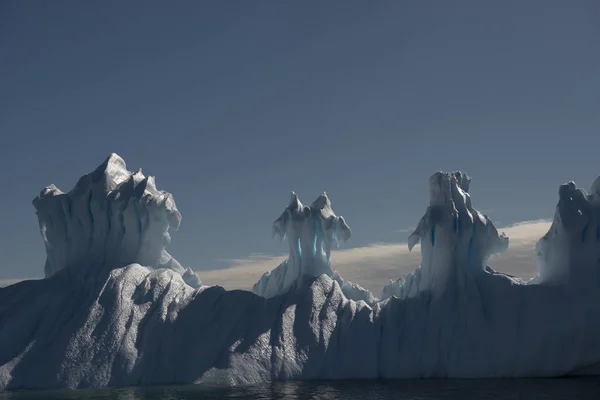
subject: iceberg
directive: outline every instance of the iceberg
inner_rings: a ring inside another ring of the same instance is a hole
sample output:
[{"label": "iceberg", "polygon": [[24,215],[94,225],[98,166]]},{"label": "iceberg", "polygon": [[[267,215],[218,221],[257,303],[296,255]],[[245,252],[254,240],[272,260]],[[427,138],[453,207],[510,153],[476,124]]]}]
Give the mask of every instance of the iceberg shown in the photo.
[{"label": "iceberg", "polygon": [[570,183],[561,186],[553,225],[536,246],[540,275],[528,283],[497,272],[487,265],[487,257],[508,247],[508,238],[497,231],[490,219],[472,206],[469,190],[470,179],[463,173],[435,173],[430,180],[430,205],[409,242],[411,248],[420,242],[421,268],[388,289],[384,300],[361,298],[359,286],[344,282],[329,264],[329,251],[335,238],[348,239],[351,232],[341,217],[336,217],[325,194],[307,209],[295,197],[275,226],[275,234],[287,236],[291,258],[255,286],[255,293],[204,285],[191,269],[184,269],[166,250],[170,240],[169,231],[178,227],[181,217],[170,194],[156,189],[154,179],[128,172],[122,159],[112,154],[98,169],[82,178],[71,192],[64,193],[49,185],[34,201],[47,254],[46,279],[20,282],[0,289],[0,389],[55,389],[178,383],[250,384],[272,380],[521,377],[544,377],[600,373],[600,179],[593,184],[589,194]]},{"label": "iceberg", "polygon": [[490,272],[487,262],[490,256],[503,252],[508,248],[508,237],[504,234],[499,234],[493,223],[488,216],[473,208],[469,191],[471,178],[461,171],[453,173],[437,172],[429,179],[430,204],[414,232],[408,237],[408,247],[410,252],[417,243],[421,242],[422,263],[415,271],[396,281],[392,281],[383,288],[381,298],[386,299],[393,296],[401,299],[414,296],[423,291],[429,291],[437,296],[448,288],[458,288],[466,286],[466,280],[481,274]]},{"label": "iceberg", "polygon": [[289,204],[278,219],[274,221],[272,231],[274,236],[278,236],[283,240],[287,239],[289,246],[289,253],[288,258],[272,271],[267,271],[253,287],[251,291],[262,297],[269,298],[285,293],[302,276],[318,277],[323,273],[334,279],[339,285],[346,298],[357,301],[362,300],[373,305],[377,300],[371,292],[357,284],[345,281],[338,272],[331,268],[330,258],[332,245],[349,239],[352,231],[342,216],[336,216],[331,207],[331,203],[326,193],[322,193],[310,206],[306,206],[301,203],[296,193],[292,192]]},{"label": "iceberg", "polygon": [[65,194],[53,185],[46,187],[32,202],[36,209],[41,233],[46,250],[45,276],[49,277],[64,269],[72,270],[84,279],[89,274],[95,275],[100,269],[137,263],[154,268],[168,268],[182,275],[187,282],[197,288],[202,283],[191,269],[185,269],[165,249],[171,242],[169,231],[178,229],[181,222],[181,216],[170,193],[157,190],[154,176],[145,177],[140,169],[134,173],[129,172],[122,158],[113,153],[94,171],[81,177],[74,188]]}]

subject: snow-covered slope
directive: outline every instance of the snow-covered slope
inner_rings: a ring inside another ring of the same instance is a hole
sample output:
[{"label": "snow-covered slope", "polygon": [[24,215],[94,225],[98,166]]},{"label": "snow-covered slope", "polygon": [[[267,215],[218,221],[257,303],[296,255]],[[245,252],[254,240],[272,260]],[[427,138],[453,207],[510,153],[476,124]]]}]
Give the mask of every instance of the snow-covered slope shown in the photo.
[{"label": "snow-covered slope", "polygon": [[[432,198],[428,212],[410,242],[420,241],[423,260],[418,289],[402,298],[393,297],[370,306],[365,302],[348,300],[339,285],[328,273],[301,275],[290,284],[286,292],[267,299],[248,291],[226,291],[219,287],[190,287],[172,264],[157,261],[155,246],[143,256],[120,256],[131,250],[118,245],[105,247],[105,259],[119,260],[112,269],[73,250],[60,256],[49,253],[48,279],[21,282],[0,290],[0,388],[50,388],[195,382],[248,383],[277,379],[348,378],[483,377],[554,376],[587,373],[600,374],[600,280],[598,276],[598,183],[588,195],[569,184],[562,187],[553,227],[538,245],[539,257],[544,263],[538,283],[523,284],[484,265],[488,255],[505,247],[506,239],[497,233],[490,221],[471,206],[464,174],[439,174],[432,176]],[[58,207],[40,217],[48,231],[79,219],[85,227],[86,208],[72,208],[71,214]],[[92,238],[112,236],[94,228],[80,228],[91,254],[100,252]],[[95,221],[108,217],[118,203],[117,196],[102,196],[110,207],[92,209]],[[46,236],[51,249],[70,248],[67,235]],[[308,270],[323,268],[325,264],[305,265]],[[160,215],[169,216],[167,205]],[[120,189],[107,187],[106,193]],[[144,260],[150,267],[138,265]]]}]

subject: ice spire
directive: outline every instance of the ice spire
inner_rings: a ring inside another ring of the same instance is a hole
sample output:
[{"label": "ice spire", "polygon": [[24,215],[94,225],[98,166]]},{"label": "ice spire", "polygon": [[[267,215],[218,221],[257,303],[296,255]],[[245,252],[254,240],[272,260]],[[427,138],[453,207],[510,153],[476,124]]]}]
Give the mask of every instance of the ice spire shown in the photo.
[{"label": "ice spire", "polygon": [[333,276],[333,271],[330,264],[331,249],[333,244],[348,240],[351,235],[351,230],[342,217],[335,214],[331,207],[331,203],[325,191],[309,206],[302,204],[295,192],[291,192],[290,203],[273,223],[272,231],[274,236],[278,236],[288,242],[288,259],[274,270],[265,274],[252,290],[256,293],[268,297],[284,292],[295,280],[304,275],[313,276],[318,276],[322,274]]},{"label": "ice spire", "polygon": [[32,201],[38,216],[40,229],[47,253],[45,276],[49,277],[64,269],[87,276],[135,263],[154,268],[168,268],[180,273],[191,286],[200,286],[200,280],[191,269],[184,269],[165,249],[171,242],[170,232],[178,229],[181,221],[181,216],[170,193],[156,189],[154,176],[145,177],[140,169],[133,173],[128,171],[124,160],[114,152],[92,172],[81,177],[73,189],[65,194],[53,185],[47,187]]},{"label": "ice spire", "polygon": [[[460,282],[465,274],[472,276],[484,272],[488,258],[493,254],[505,251],[508,246],[508,238],[503,233],[499,234],[491,220],[484,214],[473,208],[469,191],[471,178],[463,172],[458,171],[453,173],[439,172],[432,175],[429,180],[429,191],[430,203],[425,214],[419,222],[416,229],[408,238],[408,247],[410,251],[417,243],[421,243],[422,262],[420,268],[405,278],[388,285],[382,297],[388,297],[390,293],[401,297],[413,295],[422,290],[431,290],[435,293],[441,293],[450,285],[454,285],[457,278]],[[399,287],[393,290],[394,285]]]}]

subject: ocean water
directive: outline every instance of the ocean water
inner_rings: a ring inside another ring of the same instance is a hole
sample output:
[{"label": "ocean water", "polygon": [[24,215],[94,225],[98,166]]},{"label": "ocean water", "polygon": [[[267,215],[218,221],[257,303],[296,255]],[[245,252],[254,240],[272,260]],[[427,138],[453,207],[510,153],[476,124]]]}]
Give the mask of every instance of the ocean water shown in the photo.
[{"label": "ocean water", "polygon": [[278,382],[260,385],[225,387],[194,385],[155,387],[116,388],[95,390],[24,391],[0,392],[0,400],[56,400],[60,399],[111,400],[143,400],[222,399],[340,399],[351,400],[355,399],[458,400],[468,399],[489,400],[493,399],[512,400],[524,399],[531,400],[559,400],[573,399],[582,400],[591,399],[596,400],[600,399],[600,378],[563,378],[559,379],[470,380],[413,380],[391,381],[330,381]]}]

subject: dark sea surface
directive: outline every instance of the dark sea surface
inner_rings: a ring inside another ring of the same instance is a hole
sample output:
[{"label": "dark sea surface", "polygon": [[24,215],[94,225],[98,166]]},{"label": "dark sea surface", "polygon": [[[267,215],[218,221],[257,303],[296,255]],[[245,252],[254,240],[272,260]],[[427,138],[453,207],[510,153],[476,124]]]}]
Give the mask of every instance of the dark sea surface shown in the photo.
[{"label": "dark sea surface", "polygon": [[392,381],[331,381],[279,382],[259,385],[228,387],[194,385],[155,387],[140,387],[93,390],[27,391],[0,392],[0,400],[76,399],[161,400],[200,399],[353,399],[399,399],[414,400],[503,399],[551,400],[566,399],[589,399],[600,400],[600,378],[563,378],[557,379],[482,380],[414,380]]}]

